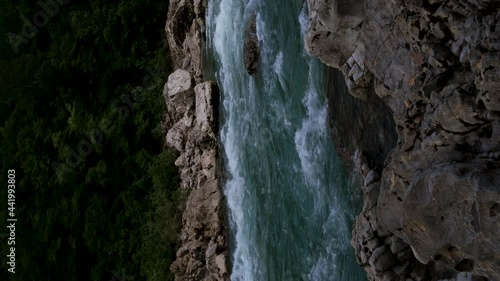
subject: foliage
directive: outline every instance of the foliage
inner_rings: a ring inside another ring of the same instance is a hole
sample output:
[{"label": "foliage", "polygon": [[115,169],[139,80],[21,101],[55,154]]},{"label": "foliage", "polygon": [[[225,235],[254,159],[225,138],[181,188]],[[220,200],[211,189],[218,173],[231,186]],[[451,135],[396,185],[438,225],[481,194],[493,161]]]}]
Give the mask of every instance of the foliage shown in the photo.
[{"label": "foliage", "polygon": [[[163,28],[169,1],[105,1],[101,0],[71,1],[59,8],[43,27],[37,27],[36,35],[21,42],[15,49],[11,41],[22,36],[25,23],[22,18],[32,20],[34,14],[42,9],[38,2],[1,0],[0,31],[3,39],[0,43],[0,165],[3,179],[9,169],[16,169],[16,274],[7,273],[8,265],[2,261],[2,280],[133,280],[174,280],[168,269],[176,254],[184,196],[178,189],[177,170],[174,165],[175,153],[162,149],[161,122],[165,108],[161,93],[163,80],[172,69],[165,41]],[[7,243],[2,242],[0,247],[3,257],[7,252]],[[2,191],[0,203],[5,207],[7,193]],[[0,220],[6,222],[7,214],[2,206]]]}]

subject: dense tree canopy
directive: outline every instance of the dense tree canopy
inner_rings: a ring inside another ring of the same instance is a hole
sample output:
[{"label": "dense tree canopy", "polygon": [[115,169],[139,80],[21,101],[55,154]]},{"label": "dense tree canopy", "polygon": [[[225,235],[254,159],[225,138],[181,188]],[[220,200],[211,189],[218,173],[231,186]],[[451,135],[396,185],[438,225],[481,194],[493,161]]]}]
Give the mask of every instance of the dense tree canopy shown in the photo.
[{"label": "dense tree canopy", "polygon": [[[2,38],[0,45],[0,164],[2,177],[7,183],[7,170],[15,169],[16,264],[15,275],[8,272],[9,265],[2,259],[2,280],[170,280],[169,266],[175,256],[183,197],[178,188],[177,171],[173,164],[175,154],[162,148],[163,133],[161,124],[164,108],[162,85],[171,68],[163,30],[169,1],[132,0],[128,1],[75,0],[19,1],[0,0],[0,30]],[[0,220],[5,224],[7,217],[7,192],[2,189]],[[0,247],[4,259],[10,247],[3,238]]]}]

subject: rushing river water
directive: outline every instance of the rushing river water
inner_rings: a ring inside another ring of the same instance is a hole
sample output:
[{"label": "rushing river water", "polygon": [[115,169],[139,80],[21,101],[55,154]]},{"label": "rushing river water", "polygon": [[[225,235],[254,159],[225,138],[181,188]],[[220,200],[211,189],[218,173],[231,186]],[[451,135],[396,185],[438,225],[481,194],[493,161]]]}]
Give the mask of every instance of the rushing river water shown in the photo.
[{"label": "rushing river water", "polygon": [[[324,69],[319,60],[311,57],[304,51],[303,38],[307,28],[307,6],[300,0],[210,0],[207,15],[206,69],[216,77],[222,92],[221,109],[222,116],[221,135],[228,180],[225,187],[229,211],[232,271],[231,280],[259,281],[263,280],[367,280],[363,271],[356,263],[353,250],[349,244],[352,223],[359,208],[360,199],[355,187],[350,187],[348,179],[342,172],[341,165],[335,153],[327,123],[327,104],[324,83]],[[250,17],[257,13],[257,33],[261,48],[261,69],[253,78],[246,73],[243,63],[243,43],[244,29]]]}]

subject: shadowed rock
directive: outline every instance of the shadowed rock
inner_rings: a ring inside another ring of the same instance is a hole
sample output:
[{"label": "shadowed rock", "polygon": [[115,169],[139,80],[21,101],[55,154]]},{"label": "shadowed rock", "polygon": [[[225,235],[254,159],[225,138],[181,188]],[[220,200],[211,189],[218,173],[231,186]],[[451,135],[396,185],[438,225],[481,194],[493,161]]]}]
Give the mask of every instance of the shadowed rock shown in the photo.
[{"label": "shadowed rock", "polygon": [[205,10],[206,1],[196,0],[170,0],[169,7],[165,28],[171,57],[175,69],[181,69],[189,71],[197,83],[202,81],[201,61],[202,53],[202,38],[204,37],[205,23]]}]

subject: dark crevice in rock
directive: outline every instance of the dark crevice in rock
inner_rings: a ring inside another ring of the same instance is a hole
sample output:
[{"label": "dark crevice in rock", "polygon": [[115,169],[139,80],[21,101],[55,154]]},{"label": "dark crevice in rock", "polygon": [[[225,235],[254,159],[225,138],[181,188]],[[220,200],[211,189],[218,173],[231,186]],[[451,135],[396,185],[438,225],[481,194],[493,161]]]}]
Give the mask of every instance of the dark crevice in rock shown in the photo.
[{"label": "dark crevice in rock", "polygon": [[174,37],[177,43],[177,44],[182,45],[186,37],[186,34],[189,30],[190,24],[191,26],[191,21],[193,20],[195,15],[192,9],[192,7],[186,5],[177,11],[178,14],[175,16],[184,20],[175,21],[172,29],[174,30]]},{"label": "dark crevice in rock", "polygon": [[472,260],[468,259],[463,259],[454,267],[457,271],[464,272],[468,272],[472,271],[473,267],[474,267],[474,263]]},{"label": "dark crevice in rock", "polygon": [[495,217],[499,215],[500,213],[500,204],[498,203],[494,203],[490,208],[489,212],[489,216],[491,217]]},{"label": "dark crevice in rock", "polygon": [[440,2],[434,2],[433,0],[431,4],[429,0],[425,0],[423,1],[422,2],[424,10],[425,9],[430,13],[432,14],[433,13],[440,7],[441,7],[442,3]]},{"label": "dark crevice in rock", "polygon": [[480,226],[480,221],[478,212],[476,204],[476,202],[473,202],[471,209],[472,220],[471,223],[475,231],[479,233],[481,229]]},{"label": "dark crevice in rock", "polygon": [[364,101],[354,97],[349,94],[346,86],[344,77],[340,71],[331,67],[327,67],[326,72],[326,83],[329,107],[328,118],[337,152],[348,168],[349,169],[353,168],[352,156],[356,149],[365,154],[367,158],[373,161],[370,165],[381,167],[386,159],[389,152],[396,145],[397,139],[394,120],[391,112],[384,102],[372,92],[369,96],[369,101]]}]

